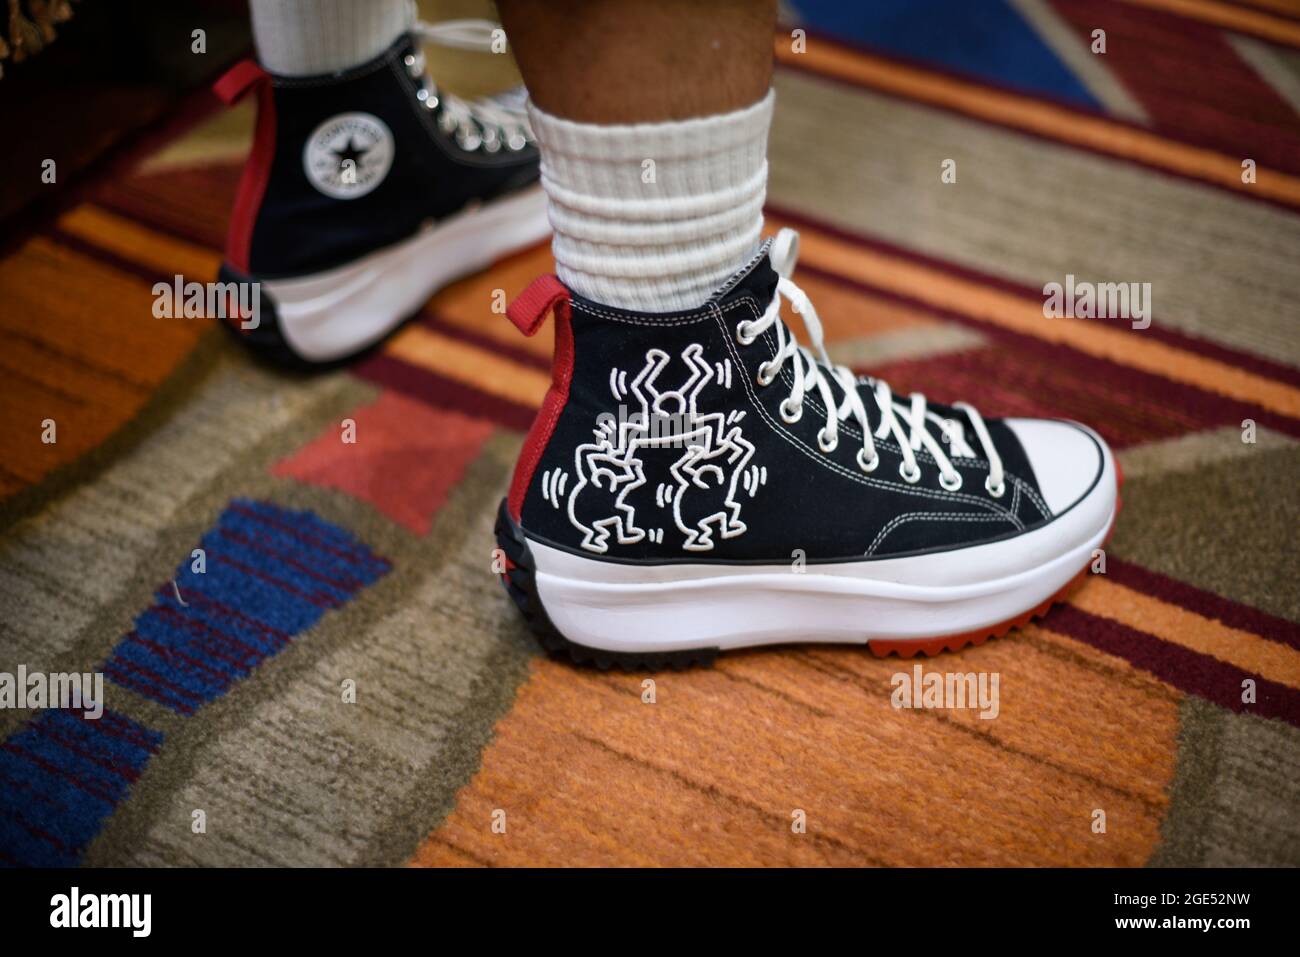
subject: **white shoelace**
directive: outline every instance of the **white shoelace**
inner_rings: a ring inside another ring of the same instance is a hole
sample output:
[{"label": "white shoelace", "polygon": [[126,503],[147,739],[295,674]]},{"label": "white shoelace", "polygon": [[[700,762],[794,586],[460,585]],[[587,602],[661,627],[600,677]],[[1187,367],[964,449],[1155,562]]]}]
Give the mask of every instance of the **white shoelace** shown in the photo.
[{"label": "white shoelace", "polygon": [[[510,90],[497,96],[468,101],[445,91],[440,92],[426,72],[425,58],[421,50],[405,57],[405,65],[412,78],[422,81],[416,95],[427,109],[432,110],[442,107],[438,122],[444,132],[453,133],[460,148],[470,153],[480,149],[494,154],[503,148],[518,152],[534,141],[526,110],[526,98],[521,89]],[[494,33],[500,25],[489,20],[469,18],[432,23],[416,21],[413,30],[418,38],[442,45],[468,50],[491,51]]]},{"label": "white shoelace", "polygon": [[[900,476],[911,485],[921,480],[921,471],[915,453],[923,449],[931,456],[940,470],[940,486],[952,492],[962,487],[962,475],[953,467],[950,457],[976,457],[965,439],[961,423],[928,410],[925,395],[913,392],[905,403],[896,399],[886,381],[870,378],[859,380],[848,367],[832,363],[825,349],[821,322],[808,296],[790,279],[798,254],[798,234],[790,228],[781,229],[769,249],[769,258],[779,277],[776,294],[760,319],[740,322],[736,330],[739,341],[747,345],[774,326],[778,345],[775,355],[758,367],[758,383],[764,387],[772,382],[788,360],[793,360],[794,372],[791,394],[780,404],[780,416],[789,424],[801,418],[805,396],[816,390],[826,410],[826,424],[818,433],[818,446],[827,454],[838,446],[840,422],[852,416],[861,428],[863,444],[856,457],[858,466],[866,473],[874,472],[880,461],[874,440],[892,436],[901,450]],[[1005,493],[1003,465],[986,426],[975,407],[960,401],[953,407],[966,414],[990,467],[984,488],[996,498]],[[800,316],[816,353],[800,345],[780,319],[782,297]],[[881,417],[874,434],[870,428],[866,407],[858,390],[859,381],[870,386]],[[947,453],[926,426],[928,422],[938,425],[949,448]],[[836,403],[831,382],[840,386],[844,399]]]}]

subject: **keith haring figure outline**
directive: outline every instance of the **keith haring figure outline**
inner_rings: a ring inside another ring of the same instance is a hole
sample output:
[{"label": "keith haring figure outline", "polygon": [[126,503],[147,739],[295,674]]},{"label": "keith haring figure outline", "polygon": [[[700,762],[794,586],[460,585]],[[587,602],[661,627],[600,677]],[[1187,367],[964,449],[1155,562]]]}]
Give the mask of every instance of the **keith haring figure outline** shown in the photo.
[{"label": "keith haring figure outline", "polygon": [[[658,382],[672,360],[668,353],[658,348],[647,351],[645,364],[631,382],[630,391],[638,410],[615,424],[603,416],[594,432],[595,441],[578,445],[573,456],[577,480],[567,496],[567,513],[572,526],[582,533],[581,548],[598,553],[608,552],[611,535],[620,544],[633,544],[645,540],[662,541],[663,531],[645,527],[629,497],[647,484],[645,454],[657,450],[680,449],[655,497],[655,507],[669,511],[685,551],[711,551],[715,546],[716,538],[735,538],[746,531],[737,490],[743,481],[749,494],[754,495],[760,482],[743,478],[755,448],[744,436],[740,425],[744,412],[698,412],[700,394],[711,385],[725,389],[730,387],[730,368],[716,368],[703,358],[703,346],[691,343],[679,356],[690,372],[678,388],[661,389]],[[612,369],[611,387],[617,397],[619,373]],[[658,427],[665,423],[681,423],[670,428]]]}]

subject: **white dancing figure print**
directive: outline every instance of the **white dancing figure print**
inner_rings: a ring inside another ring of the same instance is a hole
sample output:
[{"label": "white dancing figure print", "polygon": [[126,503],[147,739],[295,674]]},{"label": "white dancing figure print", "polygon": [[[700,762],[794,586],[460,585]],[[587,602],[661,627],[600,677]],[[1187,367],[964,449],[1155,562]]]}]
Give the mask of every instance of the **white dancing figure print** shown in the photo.
[{"label": "white dancing figure print", "polygon": [[[730,389],[730,363],[714,366],[702,358],[703,346],[693,343],[680,354],[688,372],[680,387],[662,390],[659,381],[672,358],[660,348],[647,351],[645,365],[631,382],[630,390],[638,408],[617,422],[603,415],[594,431],[595,440],[575,448],[576,481],[566,500],[569,521],[582,533],[581,548],[598,553],[608,552],[611,535],[620,544],[663,541],[665,530],[654,522],[655,509],[670,512],[673,526],[683,535],[682,550],[700,552],[713,550],[716,536],[732,539],[744,533],[738,487],[753,495],[766,480],[766,470],[748,469],[755,448],[741,433],[742,412],[699,412],[698,401],[705,388]],[[647,484],[647,469],[657,482],[652,503],[648,493],[639,496],[641,510],[651,510],[651,519],[640,518],[630,496]],[[624,375],[613,369],[610,379],[615,398],[619,398]]]}]

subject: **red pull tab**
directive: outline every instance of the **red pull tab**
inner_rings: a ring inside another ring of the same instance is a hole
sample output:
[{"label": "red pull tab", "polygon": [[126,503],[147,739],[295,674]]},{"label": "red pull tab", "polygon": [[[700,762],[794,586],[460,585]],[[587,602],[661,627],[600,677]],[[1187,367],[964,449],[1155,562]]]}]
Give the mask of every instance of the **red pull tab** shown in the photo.
[{"label": "red pull tab", "polygon": [[231,67],[213,86],[214,93],[227,105],[232,105],[256,85],[269,79],[269,75],[252,59],[245,59]]},{"label": "red pull tab", "polygon": [[514,325],[526,336],[532,337],[545,321],[546,317],[558,303],[569,299],[569,291],[554,275],[548,274],[537,278],[508,306],[507,315]]}]

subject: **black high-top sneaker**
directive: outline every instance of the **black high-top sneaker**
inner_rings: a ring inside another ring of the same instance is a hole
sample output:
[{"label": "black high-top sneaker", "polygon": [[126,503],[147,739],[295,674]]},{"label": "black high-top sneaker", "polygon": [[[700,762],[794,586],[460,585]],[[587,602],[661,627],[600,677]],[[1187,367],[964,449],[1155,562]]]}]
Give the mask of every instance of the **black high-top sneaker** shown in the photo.
[{"label": "black high-top sneaker", "polygon": [[258,117],[253,147],[245,168],[232,217],[222,282],[259,282],[259,315],[241,318],[229,322],[254,349],[290,364],[328,363],[349,357],[384,337],[418,309],[437,289],[549,234],[544,195],[538,185],[538,157],[520,94],[468,102],[438,90],[425,73],[424,59],[414,34],[406,34],[376,59],[339,73],[304,78],[270,75],[250,60],[237,65],[216,84],[216,93],[229,103],[253,88],[258,92]]},{"label": "black high-top sneaker", "polygon": [[[1094,431],[1072,422],[1026,419],[986,420],[970,404],[934,405],[918,394],[895,398],[887,384],[830,364],[822,347],[820,324],[806,295],[790,279],[798,237],[786,229],[700,308],[681,314],[637,314],[600,305],[572,293],[551,275],[536,281],[508,310],[512,321],[530,336],[553,310],[557,336],[551,389],[525,443],[497,525],[498,544],[505,554],[504,584],[547,647],[602,666],[657,667],[709,660],[719,649],[787,642],[866,643],[877,655],[935,653],[983,641],[1044,611],[1086,569],[1110,530],[1117,511],[1117,471],[1111,452]],[[815,348],[801,348],[779,315],[783,298],[801,316]]]}]

